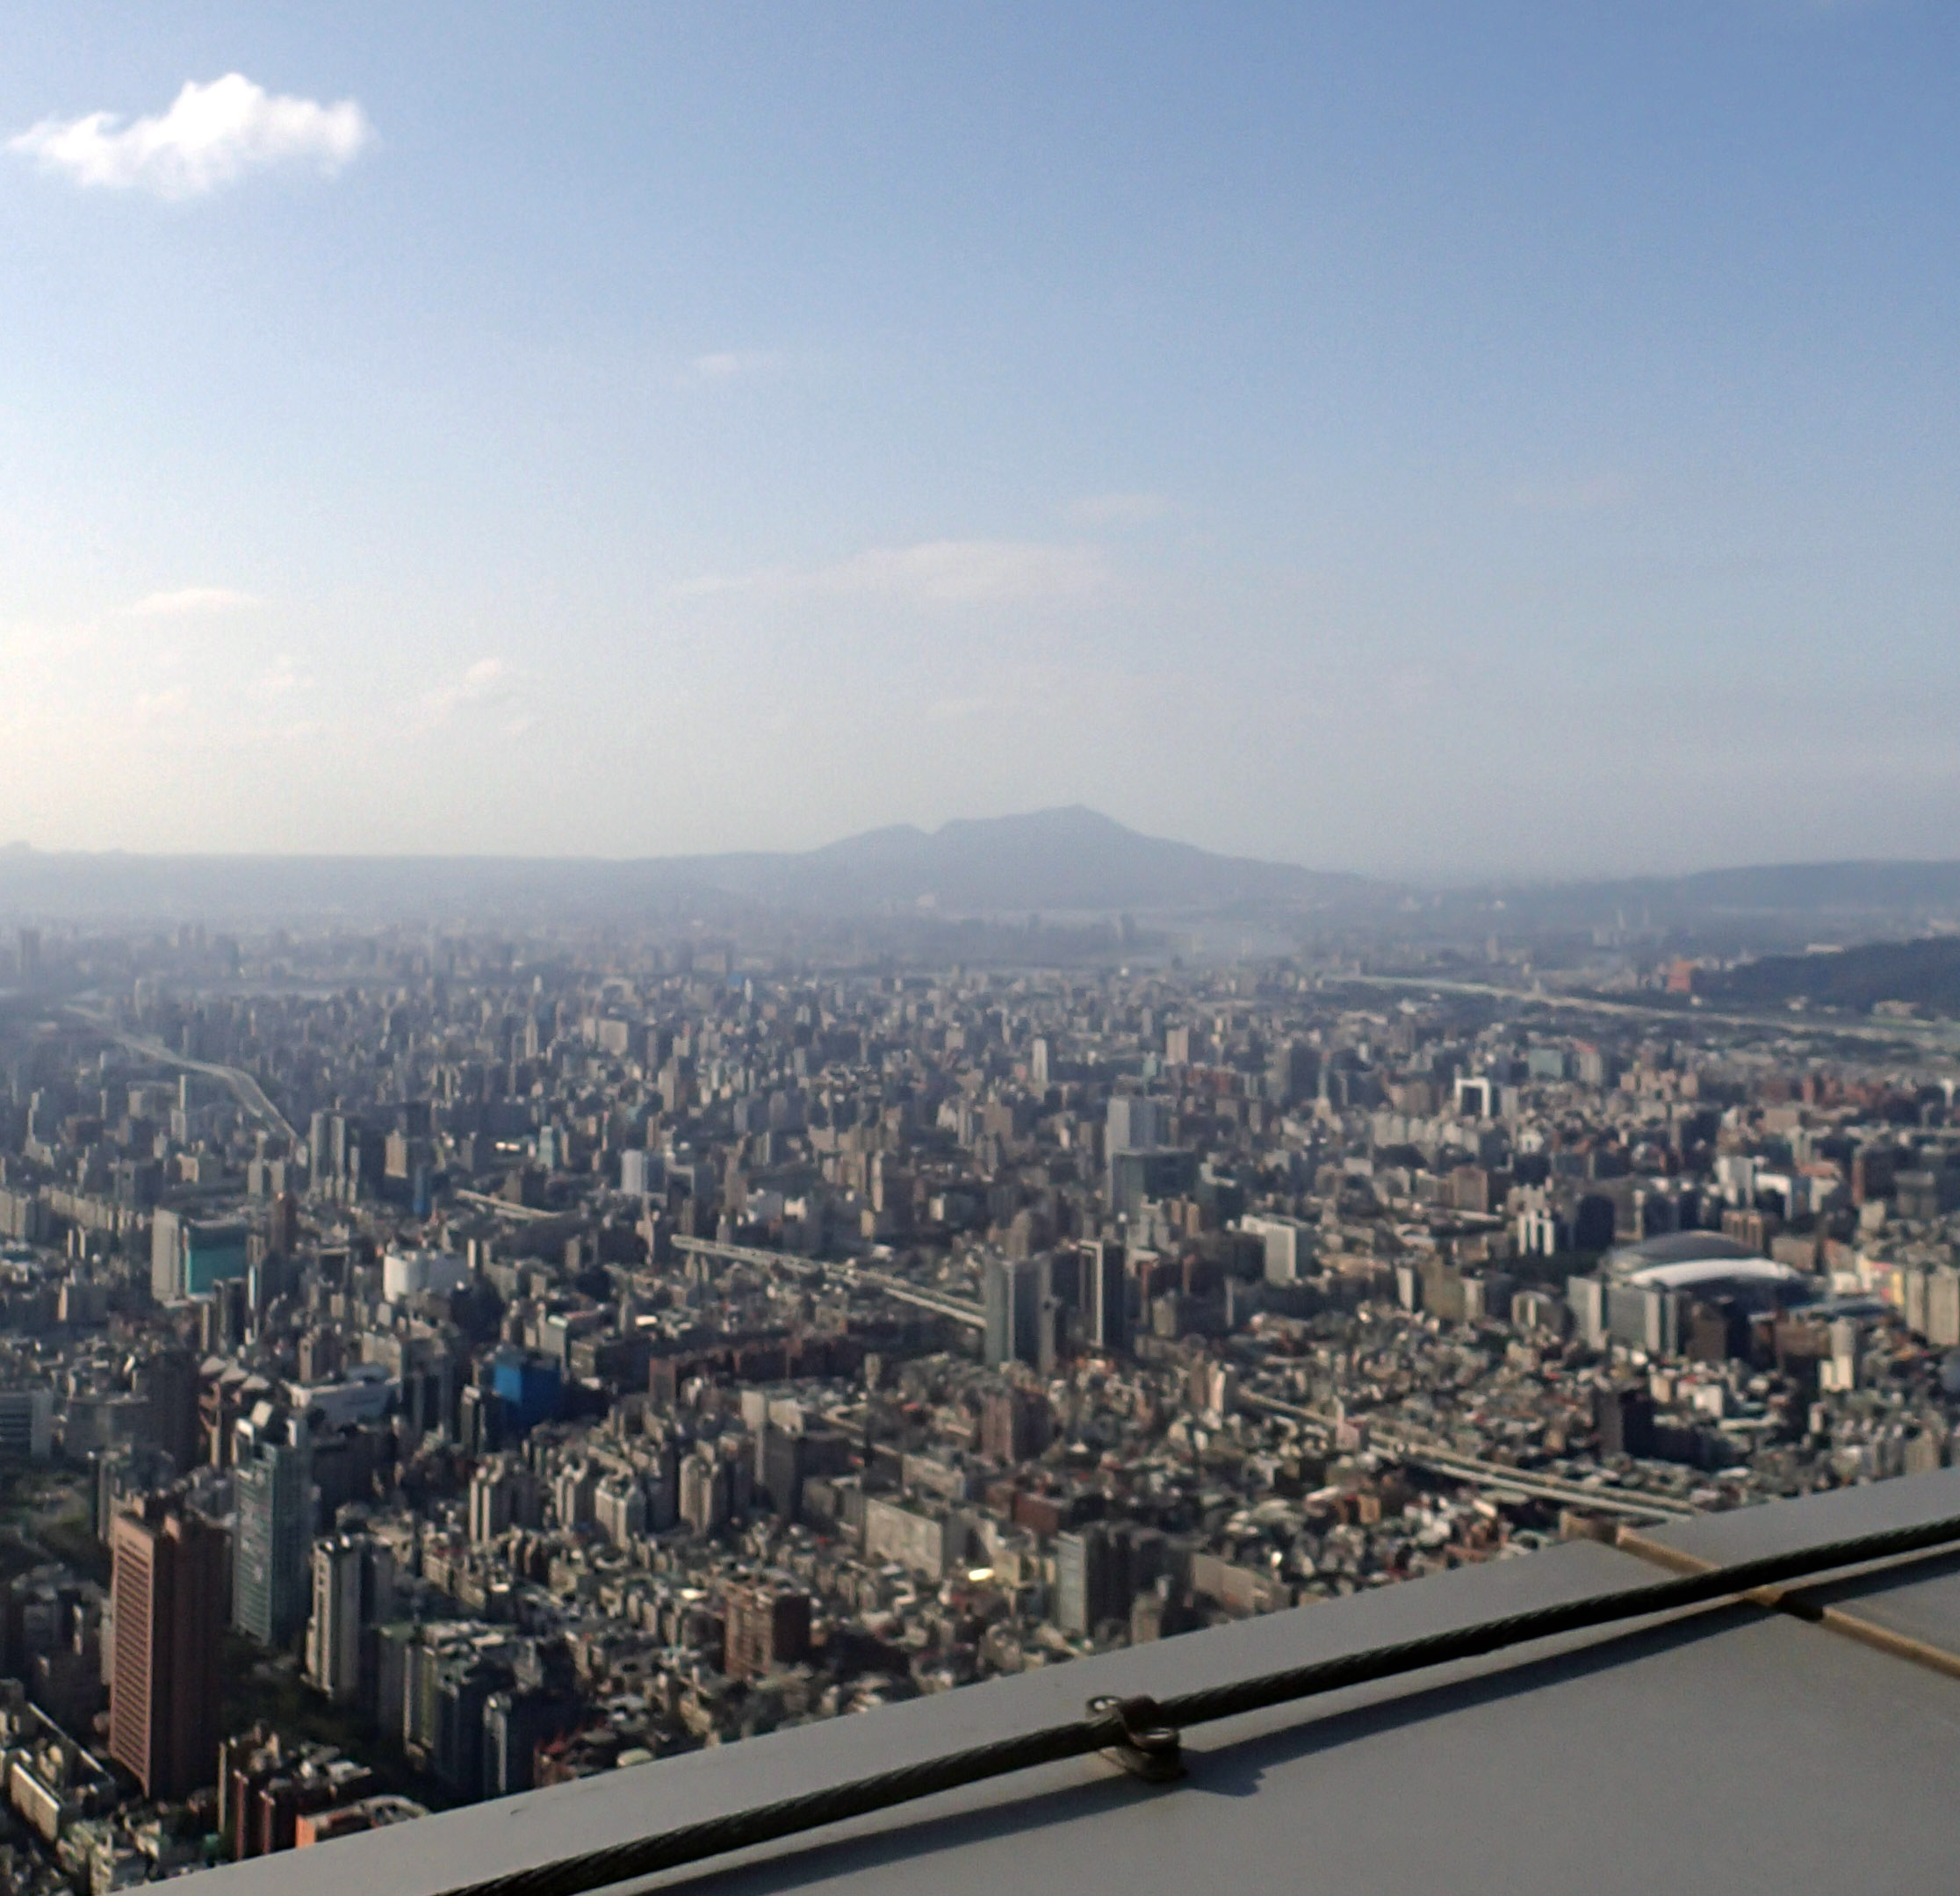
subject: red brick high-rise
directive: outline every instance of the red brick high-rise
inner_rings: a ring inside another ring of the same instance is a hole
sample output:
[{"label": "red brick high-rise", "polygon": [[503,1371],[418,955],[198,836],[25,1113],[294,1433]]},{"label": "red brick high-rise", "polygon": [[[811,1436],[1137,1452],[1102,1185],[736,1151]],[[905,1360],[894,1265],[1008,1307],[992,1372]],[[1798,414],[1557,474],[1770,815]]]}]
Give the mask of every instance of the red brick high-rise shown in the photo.
[{"label": "red brick high-rise", "polygon": [[214,1779],[217,1771],[227,1539],[223,1532],[152,1498],[142,1512],[118,1516],[112,1528],[115,1645],[111,1699],[109,1754],[139,1777],[147,1797],[158,1801],[178,1799]]}]

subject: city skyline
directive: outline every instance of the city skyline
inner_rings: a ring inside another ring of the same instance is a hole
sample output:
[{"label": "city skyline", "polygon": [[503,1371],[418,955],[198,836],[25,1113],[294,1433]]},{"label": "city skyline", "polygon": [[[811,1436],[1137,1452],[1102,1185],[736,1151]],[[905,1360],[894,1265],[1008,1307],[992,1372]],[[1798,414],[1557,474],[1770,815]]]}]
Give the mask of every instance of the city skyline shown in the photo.
[{"label": "city skyline", "polygon": [[[1019,958],[892,956],[864,926],[756,916],[721,935],[690,912],[512,923],[19,927],[0,1020],[0,1524],[10,1534],[0,1704],[17,1825],[0,1864],[23,1896],[130,1886],[186,1868],[259,1857],[281,1889],[352,1875],[355,1850],[441,1862],[434,1882],[517,1868],[590,1845],[560,1786],[739,1780],[756,1741],[876,1751],[950,1693],[988,1681],[983,1707],[1125,1663],[1229,1681],[1262,1636],[1291,1656],[1373,1611],[1448,1615],[1474,1578],[1611,1559],[1631,1585],[1680,1568],[1669,1540],[1757,1549],[1812,1502],[1950,1547],[1960,1370],[1960,984],[1906,984],[1935,941],[1757,959],[1707,953],[1666,916],[1590,930],[1556,912],[1500,941],[1474,911],[1394,904],[1402,928],[1201,965],[1149,952],[1143,930],[1103,924],[1075,966],[1042,965],[1043,930],[1017,927]],[[1950,1614],[1905,1646],[1877,1603],[1775,1623],[1822,1669],[1862,1649],[1874,1703],[1951,1688]],[[522,1826],[475,1829],[468,1807],[523,1793]],[[1816,1863],[1779,1833],[1749,1847],[1762,1866]],[[1437,1718],[1430,1678],[1394,1707],[1412,1729]],[[1945,1553],[1903,1587],[1949,1587]]]},{"label": "city skyline", "polygon": [[1953,357],[1953,18],[1928,4],[1739,4],[1647,10],[1253,9],[1221,26],[1187,9],[771,16],[676,10],[571,25],[515,9],[276,20],[230,5],[133,30],[92,11],[38,9],[0,84],[0,222],[14,271],[0,376],[0,804],[36,848],[644,856],[814,846],[869,829],[1077,803],[1223,853],[1387,876],[1621,874],[1744,862],[1951,854]]},{"label": "city skyline", "polygon": [[542,6],[530,0],[153,9],[20,0],[0,83],[0,1896],[103,1896],[217,1870],[231,1892],[568,1896],[703,1875],[796,1888],[989,1890],[1066,1861],[1113,1888],[1269,1884],[1306,1859],[1326,1888],[1839,1887],[1944,1864],[1951,1822],[1929,1775],[1960,1669],[1960,9],[1939,0],[1304,0]]}]

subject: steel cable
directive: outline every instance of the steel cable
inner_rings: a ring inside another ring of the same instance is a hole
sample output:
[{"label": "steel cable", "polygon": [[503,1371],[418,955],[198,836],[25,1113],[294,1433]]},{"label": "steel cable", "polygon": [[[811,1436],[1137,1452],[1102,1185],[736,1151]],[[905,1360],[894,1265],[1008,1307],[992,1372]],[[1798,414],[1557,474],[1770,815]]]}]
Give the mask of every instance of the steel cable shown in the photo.
[{"label": "steel cable", "polygon": [[1113,1751],[1136,1774],[1161,1782],[1176,1776],[1178,1730],[1597,1626],[1677,1611],[1843,1568],[1960,1543],[1960,1516],[1864,1535],[1519,1612],[1166,1698],[1095,1701],[1084,1718],[449,1890],[440,1896],[573,1896],[750,1848],[990,1779],[1099,1751]]}]

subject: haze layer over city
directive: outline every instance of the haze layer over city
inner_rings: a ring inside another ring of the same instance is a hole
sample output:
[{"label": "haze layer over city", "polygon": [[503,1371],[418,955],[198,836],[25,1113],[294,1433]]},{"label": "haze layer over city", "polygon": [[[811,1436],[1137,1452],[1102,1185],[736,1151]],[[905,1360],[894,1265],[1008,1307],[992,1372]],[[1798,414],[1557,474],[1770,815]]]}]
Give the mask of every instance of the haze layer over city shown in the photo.
[{"label": "haze layer over city", "polygon": [[[491,1867],[470,1808],[525,1792],[545,1835],[619,1781],[692,1809],[692,1770],[900,1745],[933,1705],[1033,1705],[1042,1681],[1314,1645],[1356,1610],[1614,1567],[1706,1573],[1682,1538],[1942,1482],[1960,1418],[1960,862],[1955,818],[1955,14],[1907,0],[1646,6],[544,8],[200,9],[167,18],[27,4],[0,77],[0,226],[14,270],[0,381],[0,1868],[7,1892],[81,1896],[313,1848],[412,1896]],[[1094,1749],[1158,1785],[1183,1769],[1149,1684],[1088,1698]],[[1949,1676],[1960,1656],[1915,1630],[1850,1636]],[[1763,1612],[1843,1627],[1750,1582]]]}]

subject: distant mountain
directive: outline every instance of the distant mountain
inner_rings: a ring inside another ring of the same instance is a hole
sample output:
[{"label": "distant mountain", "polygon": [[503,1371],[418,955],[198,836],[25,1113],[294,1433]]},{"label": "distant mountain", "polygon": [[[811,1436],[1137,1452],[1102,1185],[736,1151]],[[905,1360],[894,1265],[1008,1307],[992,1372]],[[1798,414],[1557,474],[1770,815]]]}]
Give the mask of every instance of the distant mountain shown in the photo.
[{"label": "distant mountain", "polygon": [[1351,904],[1384,890],[1358,877],[1214,854],[1189,845],[1150,838],[1079,805],[1006,818],[950,822],[933,833],[905,825],[876,830],[807,852],[754,853],[627,860],[458,857],[144,856],[0,850],[0,914],[241,918],[594,915],[740,905],[837,916],[901,911],[962,914],[1150,912]]},{"label": "distant mountain", "polygon": [[1960,918],[1960,861],[1868,861],[1725,868],[1678,876],[1502,883],[1447,890],[1437,908],[1443,926],[1460,933],[1469,911],[1502,912],[1504,932],[1525,934],[1607,928],[1675,933],[1682,943],[1719,952],[1801,947],[1814,940],[1924,935],[1933,925]]},{"label": "distant mountain", "polygon": [[1081,805],[999,818],[952,821],[930,833],[906,825],[868,832],[800,855],[695,859],[693,869],[710,874],[718,886],[790,906],[836,909],[929,905],[952,913],[1184,909],[1327,901],[1353,896],[1367,886],[1360,877],[1320,874],[1291,865],[1215,854],[1193,846],[1146,836]]},{"label": "distant mountain", "polygon": [[1772,951],[1816,940],[1915,936],[1960,913],[1960,862],[1865,861],[1724,869],[1681,876],[1468,885],[1418,895],[1402,885],[1217,853],[1139,833],[1084,806],[1070,806],[1002,818],[952,821],[932,832],[904,825],[873,830],[811,850],[633,859],[400,856],[180,856],[38,852],[20,846],[0,848],[0,918],[199,919],[216,924],[274,919],[530,921],[680,913],[731,923],[759,910],[833,918],[882,915],[972,917],[1311,912],[1348,935],[1358,930],[1391,938],[1581,935],[1601,927],[1668,932],[1691,952]]},{"label": "distant mountain", "polygon": [[1960,909],[1960,861],[1850,861],[1762,866],[1711,870],[1674,878],[1656,878],[1627,886],[1666,905],[1684,909],[1741,913],[1784,913],[1863,915]]}]

